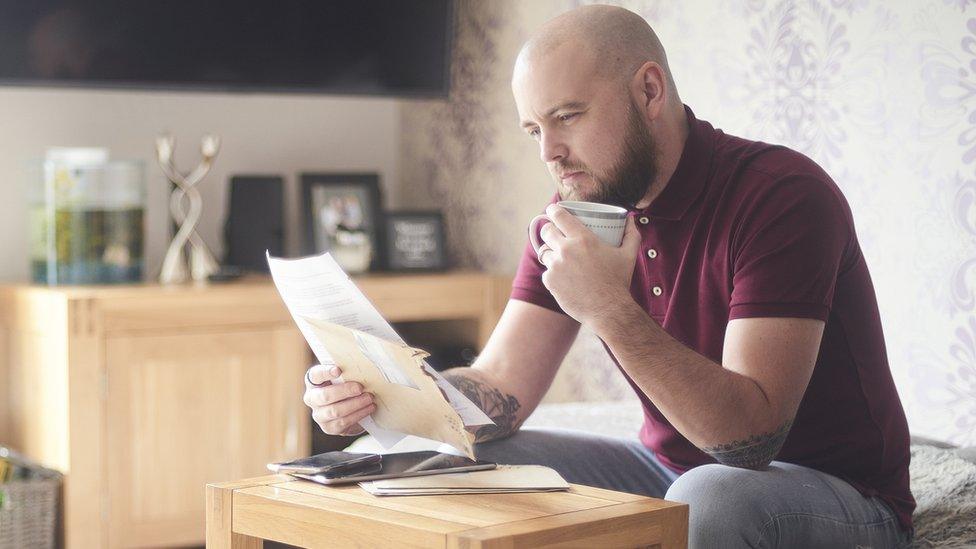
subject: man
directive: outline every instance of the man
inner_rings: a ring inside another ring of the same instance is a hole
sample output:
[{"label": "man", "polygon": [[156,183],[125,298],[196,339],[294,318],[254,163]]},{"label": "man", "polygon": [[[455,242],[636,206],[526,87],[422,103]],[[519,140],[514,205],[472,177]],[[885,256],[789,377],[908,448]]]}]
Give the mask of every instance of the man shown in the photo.
[{"label": "man", "polygon": [[[690,539],[693,547],[901,546],[909,540],[914,502],[908,487],[908,428],[889,370],[875,296],[846,201],[830,177],[808,158],[788,149],[730,136],[695,117],[679,98],[660,41],[642,18],[621,8],[588,5],[551,20],[521,49],[511,85],[524,131],[536,140],[561,198],[619,204],[632,211],[621,247],[604,245],[568,212],[551,203],[539,256],[527,245],[507,308],[480,358],[469,368],[451,369],[446,376],[497,422],[478,431],[478,457],[509,463],[542,463],[558,469],[570,481],[662,497],[690,504]],[[637,442],[569,431],[517,430],[541,399],[582,324],[598,335],[643,402],[646,420]],[[360,431],[356,423],[374,409],[369,396],[352,383],[308,388],[306,400],[324,431],[335,434]],[[322,384],[336,375],[313,366],[308,378]]]}]

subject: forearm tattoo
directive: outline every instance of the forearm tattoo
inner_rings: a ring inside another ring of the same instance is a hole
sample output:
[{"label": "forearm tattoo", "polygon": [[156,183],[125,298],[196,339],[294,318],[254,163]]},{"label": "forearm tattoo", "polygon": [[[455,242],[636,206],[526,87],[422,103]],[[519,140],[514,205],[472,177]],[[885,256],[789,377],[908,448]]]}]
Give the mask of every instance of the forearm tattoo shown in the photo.
[{"label": "forearm tattoo", "polygon": [[772,432],[752,436],[745,440],[737,441],[713,447],[702,448],[702,450],[710,455],[721,464],[739,468],[757,469],[766,467],[776,456],[786,439],[793,421],[788,421]]},{"label": "forearm tattoo", "polygon": [[482,442],[505,437],[515,432],[519,426],[517,422],[517,412],[521,406],[517,399],[511,395],[506,395],[488,384],[457,374],[446,374],[445,378],[482,409],[496,424],[480,426],[475,432],[475,442]]}]

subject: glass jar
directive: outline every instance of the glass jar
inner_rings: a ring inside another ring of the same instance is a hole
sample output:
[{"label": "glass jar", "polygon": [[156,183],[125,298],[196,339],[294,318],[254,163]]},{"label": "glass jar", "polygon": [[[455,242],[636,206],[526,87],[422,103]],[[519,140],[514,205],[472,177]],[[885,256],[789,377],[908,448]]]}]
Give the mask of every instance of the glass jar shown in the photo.
[{"label": "glass jar", "polygon": [[107,284],[140,282],[143,276],[145,231],[144,224],[146,199],[143,162],[137,161],[108,161],[106,151],[99,149],[62,149],[49,154],[44,162],[40,184],[33,186],[30,208],[31,238],[31,273],[33,282],[50,284]]}]

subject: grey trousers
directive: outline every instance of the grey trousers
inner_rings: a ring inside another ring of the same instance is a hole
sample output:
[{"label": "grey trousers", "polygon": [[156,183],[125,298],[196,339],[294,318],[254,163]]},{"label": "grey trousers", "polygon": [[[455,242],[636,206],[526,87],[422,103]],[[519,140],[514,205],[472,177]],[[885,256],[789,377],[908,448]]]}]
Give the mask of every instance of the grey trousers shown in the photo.
[{"label": "grey trousers", "polygon": [[844,481],[816,470],[784,462],[774,462],[765,470],[757,471],[712,464],[698,467],[679,476],[659,462],[654,453],[635,440],[615,438],[568,430],[524,428],[510,438],[475,445],[476,457],[504,464],[540,464],[556,469],[570,482],[688,503],[690,508],[689,541],[692,548],[782,547],[787,548],[883,548],[908,546],[910,536],[901,530],[895,516],[888,506],[877,498],[866,498]]}]

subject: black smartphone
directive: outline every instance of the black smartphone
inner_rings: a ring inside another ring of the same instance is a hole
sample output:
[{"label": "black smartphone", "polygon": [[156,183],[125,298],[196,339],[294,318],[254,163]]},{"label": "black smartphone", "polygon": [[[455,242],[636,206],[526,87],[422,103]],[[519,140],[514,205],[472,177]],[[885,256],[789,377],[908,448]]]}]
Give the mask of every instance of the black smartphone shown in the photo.
[{"label": "black smartphone", "polygon": [[350,472],[368,468],[381,462],[382,458],[381,454],[361,453],[354,453],[339,451],[332,451],[290,461],[278,463],[269,463],[266,468],[276,473],[291,473],[320,474],[332,472]]},{"label": "black smartphone", "polygon": [[328,485],[369,481],[383,479],[493,469],[497,466],[494,462],[474,460],[464,457],[430,451],[383,454],[380,462],[367,465],[361,469],[347,470],[334,470],[311,474],[295,472],[290,475]]}]

